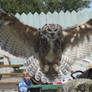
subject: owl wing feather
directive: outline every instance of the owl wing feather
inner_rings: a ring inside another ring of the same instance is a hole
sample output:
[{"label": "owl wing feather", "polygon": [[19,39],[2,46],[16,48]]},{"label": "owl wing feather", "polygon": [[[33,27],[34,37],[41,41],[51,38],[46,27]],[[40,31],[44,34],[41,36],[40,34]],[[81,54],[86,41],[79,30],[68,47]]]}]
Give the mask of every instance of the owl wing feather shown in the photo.
[{"label": "owl wing feather", "polygon": [[34,46],[35,42],[36,43],[38,35],[38,31],[39,32],[36,28],[30,27],[26,25],[25,25],[18,20],[17,18],[12,15],[8,14],[1,10],[0,11],[0,45],[1,49],[2,49],[10,53],[11,54],[15,55],[13,56],[24,57],[28,57],[33,55],[34,53],[35,55],[35,51],[33,50]]},{"label": "owl wing feather", "polygon": [[[66,65],[66,66],[70,67],[71,69],[71,67],[76,61],[81,60],[82,60],[88,56],[91,56],[92,54],[92,19],[90,19],[90,20],[82,24],[78,25],[75,26],[70,28],[64,29],[63,33],[64,35],[64,41],[66,45],[64,52],[62,56],[62,59],[64,58],[64,60],[65,61],[61,60],[61,65],[62,65],[62,61],[68,63]],[[63,68],[66,69],[65,64],[64,66],[63,64]],[[69,60],[66,59],[68,58]]]}]

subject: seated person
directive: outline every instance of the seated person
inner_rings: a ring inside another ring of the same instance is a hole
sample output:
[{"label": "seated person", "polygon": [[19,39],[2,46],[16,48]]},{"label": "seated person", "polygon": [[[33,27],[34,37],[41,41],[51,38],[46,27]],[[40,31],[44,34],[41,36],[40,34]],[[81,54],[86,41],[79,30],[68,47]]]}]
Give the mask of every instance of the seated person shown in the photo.
[{"label": "seated person", "polygon": [[31,77],[28,72],[25,71],[27,70],[23,70],[23,75],[24,75],[22,80],[21,81],[18,86],[18,92],[27,92],[27,88],[31,85],[32,85],[32,82]]}]

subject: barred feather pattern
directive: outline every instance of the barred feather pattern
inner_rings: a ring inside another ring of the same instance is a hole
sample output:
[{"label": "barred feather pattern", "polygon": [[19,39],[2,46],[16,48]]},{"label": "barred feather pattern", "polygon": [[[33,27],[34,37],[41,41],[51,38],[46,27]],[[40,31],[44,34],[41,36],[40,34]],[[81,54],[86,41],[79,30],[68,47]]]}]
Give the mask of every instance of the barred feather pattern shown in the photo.
[{"label": "barred feather pattern", "polygon": [[32,56],[29,58],[25,59],[25,61],[24,66],[25,66],[27,71],[29,72],[30,76],[34,76],[36,72],[39,67],[39,63],[37,59],[33,56]]},{"label": "barred feather pattern", "polygon": [[11,34],[9,30],[5,31],[7,30],[1,30],[0,28],[0,44],[1,48],[5,50],[11,52],[9,53],[13,52],[11,53],[16,55],[14,56],[19,56],[24,55],[22,56],[27,56],[27,53],[25,52],[28,52],[26,48],[28,47],[24,47],[26,46],[22,43],[24,42],[19,41],[16,35],[13,35],[12,32]]},{"label": "barred feather pattern", "polygon": [[27,59],[25,59],[25,61],[24,65],[26,68],[27,72],[29,72],[30,76],[33,76],[31,77],[35,76],[33,77],[38,81],[40,81],[40,80],[44,83],[49,82],[48,78],[46,78],[44,74],[42,72],[40,68],[39,61],[33,56],[32,56]]},{"label": "barred feather pattern", "polygon": [[53,79],[55,80],[51,80],[41,71],[38,59],[37,59],[33,56],[29,57],[31,58],[25,59],[25,63],[24,64],[26,68],[27,72],[29,72],[30,76],[34,77],[32,76],[34,76],[37,81],[41,81],[40,80],[44,83],[50,83],[60,81],[62,81],[63,76],[61,75],[66,75],[71,72],[71,66],[70,68],[71,62],[72,61],[68,58],[64,56],[63,57],[61,61],[64,61],[60,63],[62,64],[59,66],[59,71],[58,75],[54,78]]},{"label": "barred feather pattern", "polygon": [[67,56],[70,60],[71,58],[70,62],[70,65],[72,65],[78,60],[82,60],[88,56],[91,56],[92,54],[92,40],[91,42],[92,36],[89,36],[89,40],[85,37],[84,41],[79,43],[79,44],[73,47],[71,47],[67,48],[65,52],[64,51],[63,56]]},{"label": "barred feather pattern", "polygon": [[71,69],[72,63],[73,62],[72,59],[67,56],[64,55],[63,54],[61,59],[59,68],[60,72],[63,72],[60,74],[64,73],[62,74],[67,75],[69,73],[71,73]]}]

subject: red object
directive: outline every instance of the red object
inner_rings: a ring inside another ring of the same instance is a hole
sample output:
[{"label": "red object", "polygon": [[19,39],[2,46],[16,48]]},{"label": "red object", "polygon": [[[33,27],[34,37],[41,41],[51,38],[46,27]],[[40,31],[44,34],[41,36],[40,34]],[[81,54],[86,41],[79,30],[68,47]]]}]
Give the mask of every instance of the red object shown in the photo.
[{"label": "red object", "polygon": [[56,82],[56,84],[61,84],[61,82]]}]

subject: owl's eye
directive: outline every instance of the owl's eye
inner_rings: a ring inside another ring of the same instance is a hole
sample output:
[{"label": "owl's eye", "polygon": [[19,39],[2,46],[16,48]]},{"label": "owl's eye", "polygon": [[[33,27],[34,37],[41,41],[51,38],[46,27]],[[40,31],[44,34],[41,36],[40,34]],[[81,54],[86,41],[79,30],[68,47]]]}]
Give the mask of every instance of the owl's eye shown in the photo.
[{"label": "owl's eye", "polygon": [[49,28],[48,31],[51,31]]}]

